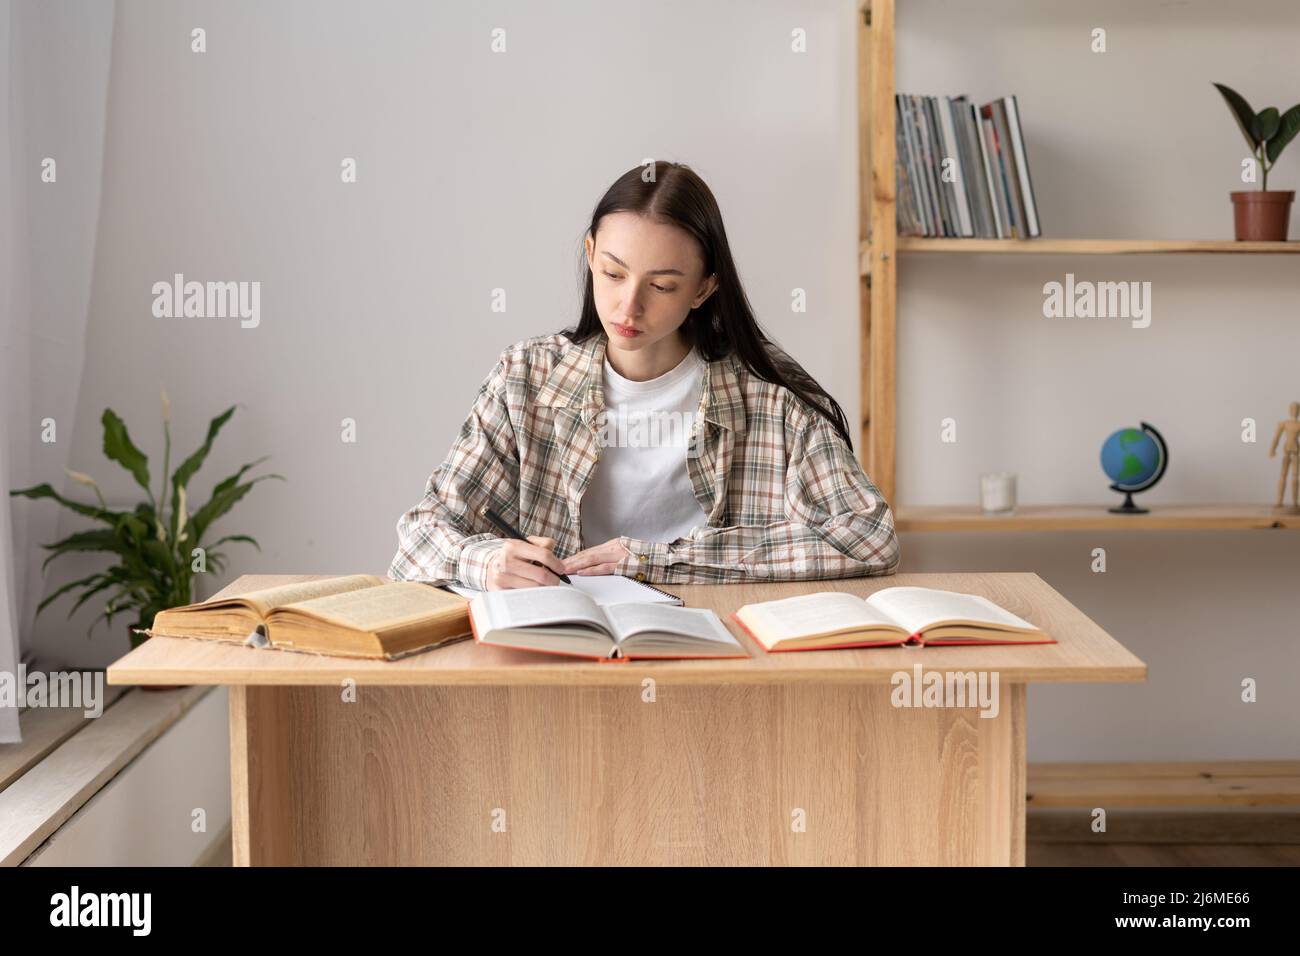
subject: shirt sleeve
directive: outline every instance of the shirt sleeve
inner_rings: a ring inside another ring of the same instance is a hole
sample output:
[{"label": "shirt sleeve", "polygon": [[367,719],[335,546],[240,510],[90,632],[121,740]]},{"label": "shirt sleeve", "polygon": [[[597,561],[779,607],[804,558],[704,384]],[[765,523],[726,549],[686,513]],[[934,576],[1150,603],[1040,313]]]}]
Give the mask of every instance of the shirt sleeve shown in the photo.
[{"label": "shirt sleeve", "polygon": [[617,564],[615,573],[662,583],[732,582],[756,579],[778,581],[887,575],[895,572],[902,558],[891,509],[832,424],[818,413],[802,413],[800,422],[790,428],[793,434],[784,486],[784,519],[759,526],[701,527],[669,544],[622,537],[619,541],[632,553]]},{"label": "shirt sleeve", "polygon": [[471,410],[445,460],[429,478],[423,499],[400,517],[397,524],[398,548],[388,571],[389,578],[441,584],[454,582],[485,590],[488,562],[505,541],[477,513],[485,503],[506,517],[516,508],[519,471],[517,444],[505,397],[504,356],[480,387]]}]

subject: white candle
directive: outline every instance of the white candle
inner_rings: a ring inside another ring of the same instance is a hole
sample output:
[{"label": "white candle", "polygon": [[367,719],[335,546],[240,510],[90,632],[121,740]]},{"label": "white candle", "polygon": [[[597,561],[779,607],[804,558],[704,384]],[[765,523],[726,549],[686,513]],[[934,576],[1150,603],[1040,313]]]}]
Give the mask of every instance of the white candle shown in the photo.
[{"label": "white candle", "polygon": [[1016,497],[1016,474],[1007,472],[981,474],[980,480],[980,496],[982,509],[986,513],[1004,513],[1014,510]]}]

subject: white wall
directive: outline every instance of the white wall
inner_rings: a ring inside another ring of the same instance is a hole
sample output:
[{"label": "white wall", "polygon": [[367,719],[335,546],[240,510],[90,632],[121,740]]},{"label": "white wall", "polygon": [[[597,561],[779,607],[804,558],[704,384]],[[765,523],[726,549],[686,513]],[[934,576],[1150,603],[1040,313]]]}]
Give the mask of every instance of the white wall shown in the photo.
[{"label": "white wall", "polygon": [[[395,546],[393,526],[447,450],[477,386],[504,344],[569,324],[577,311],[578,247],[589,210],[612,179],[647,156],[691,162],[717,193],[746,288],[762,322],[857,416],[855,2],[563,3],[563,14],[526,3],[120,3],[114,39],[103,201],[74,467],[106,477],[94,423],[110,403],[152,454],[160,455],[157,385],[167,384],[182,450],[189,450],[209,417],[236,400],[243,404],[193,488],[199,500],[215,480],[264,453],[289,482],[260,484],[223,527],[260,536],[264,551],[235,550],[232,572],[385,570]],[[1241,447],[1235,424],[1249,414],[1271,425],[1295,396],[1294,263],[1259,259],[926,260],[911,256],[900,265],[899,500],[906,504],[968,500],[979,470],[1000,466],[1020,471],[1024,501],[1104,499],[1096,449],[1108,430],[1144,418],[1160,426],[1173,447],[1171,472],[1149,501],[1269,499],[1277,471],[1260,446]],[[1228,236],[1227,196],[1242,144],[1209,80],[1230,82],[1255,102],[1300,100],[1289,66],[1300,23],[1282,2],[1253,2],[1249,16],[1204,1],[1137,11],[1101,4],[1098,25],[1066,3],[972,5],[908,0],[900,5],[899,87],[916,93],[1019,94],[1044,224],[1054,236]],[[904,570],[1035,569],[1152,665],[1147,686],[1041,688],[1031,693],[1030,753],[1034,760],[1286,756],[1295,754],[1294,535],[904,535]],[[1041,283],[1071,268],[1083,278],[1148,278],[1155,283],[1155,318],[1149,330],[1041,319]],[[243,331],[236,320],[155,320],[149,286],[179,270],[189,278],[262,281],[262,326]],[[93,641],[46,626],[42,641],[82,663],[107,663],[125,650],[124,633]],[[1249,709],[1235,700],[1240,675],[1260,677],[1262,701]],[[1085,51],[1091,26],[1107,26],[1111,52],[1093,61]],[[950,414],[961,422],[957,446],[939,445],[937,422]],[[1088,574],[1089,550],[1108,547],[1111,572]],[[340,185],[339,160],[357,157],[361,181]],[[207,28],[208,53],[189,53],[189,30]],[[790,291],[807,289],[810,313],[790,314]],[[341,418],[358,420],[358,444],[339,441]],[[491,28],[505,28],[509,53],[489,53]],[[793,28],[808,30],[809,53],[789,53]],[[1277,173],[1296,185],[1298,145]],[[505,287],[509,311],[489,312],[490,293]],[[115,477],[112,493],[126,501],[132,485]]]},{"label": "white wall", "polygon": [[[235,401],[243,403],[194,484],[192,500],[204,500],[213,482],[265,453],[288,482],[262,482],[230,515],[223,532],[253,532],[264,551],[232,547],[233,572],[385,570],[396,548],[396,518],[417,500],[465,418],[475,390],[506,344],[572,324],[579,303],[578,256],[587,216],[609,183],[647,156],[690,162],[710,183],[720,202],[738,264],[761,321],[848,405],[856,389],[856,212],[855,97],[842,81],[854,61],[853,9],[846,3],[655,4],[566,3],[564,17],[532,3],[124,3],[119,4],[111,78],[103,211],[74,466],[111,480],[113,495],[134,501],[131,479],[102,461],[94,422],[107,404],[124,416],[136,441],[161,460],[158,384],[167,384],[181,449],[197,444],[208,418]],[[194,279],[261,280],[263,315],[258,329],[241,329],[237,320],[159,320],[151,315],[151,285],[179,271]],[[77,659],[107,663],[125,650],[125,627],[86,643],[83,626],[67,631],[56,617],[40,639]],[[811,53],[789,53],[792,27],[808,29]],[[790,290],[807,289],[809,314],[790,315]],[[359,161],[359,183],[340,184],[340,159]],[[207,54],[188,52],[194,26],[207,29]],[[340,442],[340,420],[357,419],[359,442]],[[488,52],[494,27],[506,29],[507,54]],[[494,288],[507,289],[507,313],[489,311]]]}]

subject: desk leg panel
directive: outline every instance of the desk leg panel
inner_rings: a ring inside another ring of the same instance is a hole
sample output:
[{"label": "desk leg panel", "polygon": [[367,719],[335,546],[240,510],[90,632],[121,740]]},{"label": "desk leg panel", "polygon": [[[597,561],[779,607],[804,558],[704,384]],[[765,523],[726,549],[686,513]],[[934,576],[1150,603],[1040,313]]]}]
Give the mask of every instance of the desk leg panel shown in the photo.
[{"label": "desk leg panel", "polygon": [[294,818],[289,803],[292,797],[286,748],[292,742],[284,732],[292,696],[291,689],[236,685],[229,688],[229,705],[232,805],[232,853],[234,866],[267,865],[287,865],[297,862],[293,857],[293,832],[287,824]]},{"label": "desk leg panel", "polygon": [[652,696],[643,688],[507,687],[358,687],[352,703],[335,687],[251,687],[230,689],[236,864],[1024,864],[1024,685],[1004,687],[998,716],[982,719],[973,708],[894,708],[889,685],[674,686],[661,676]]}]

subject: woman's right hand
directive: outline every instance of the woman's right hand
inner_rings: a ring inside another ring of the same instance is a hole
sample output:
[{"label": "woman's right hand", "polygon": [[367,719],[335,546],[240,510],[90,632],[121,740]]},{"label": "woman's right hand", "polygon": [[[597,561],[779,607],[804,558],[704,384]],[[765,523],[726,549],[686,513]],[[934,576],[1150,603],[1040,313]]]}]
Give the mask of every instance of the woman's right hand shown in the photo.
[{"label": "woman's right hand", "polygon": [[[563,583],[556,575],[563,572],[563,563],[553,552],[555,538],[529,535],[527,541],[507,538],[489,562],[486,577],[487,590],[493,590],[558,585]],[[545,567],[536,566],[533,561],[540,561]]]}]

